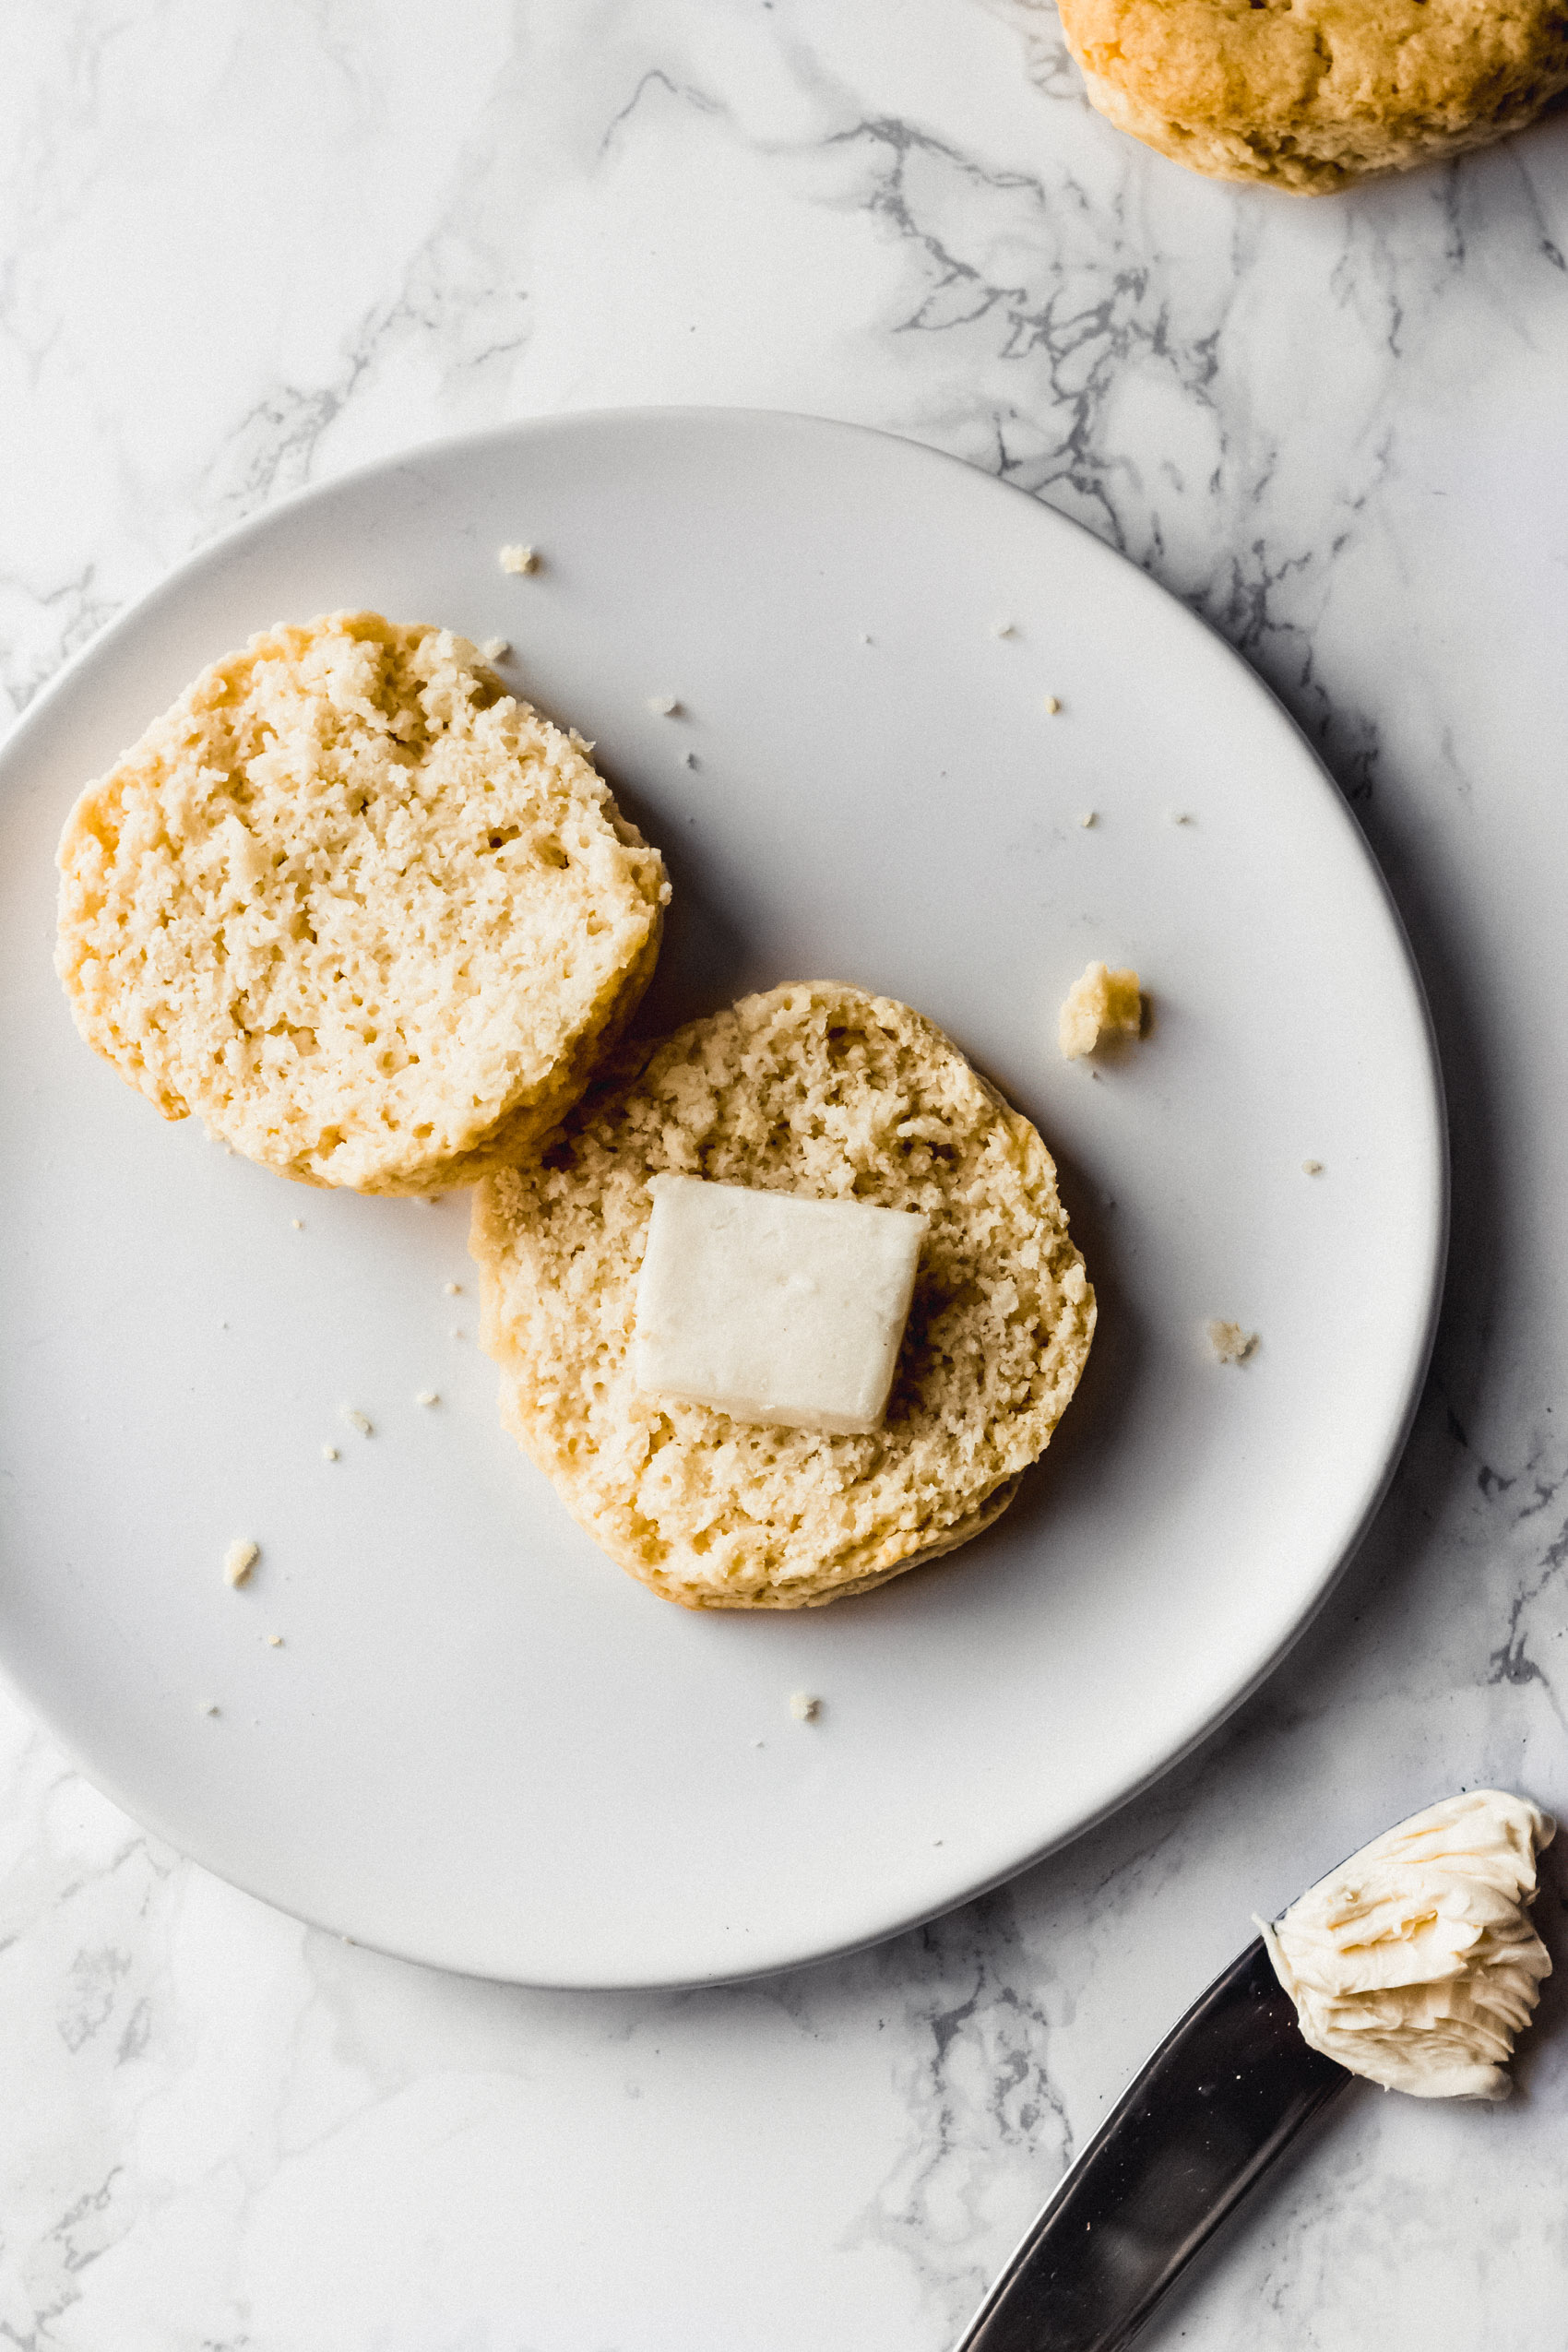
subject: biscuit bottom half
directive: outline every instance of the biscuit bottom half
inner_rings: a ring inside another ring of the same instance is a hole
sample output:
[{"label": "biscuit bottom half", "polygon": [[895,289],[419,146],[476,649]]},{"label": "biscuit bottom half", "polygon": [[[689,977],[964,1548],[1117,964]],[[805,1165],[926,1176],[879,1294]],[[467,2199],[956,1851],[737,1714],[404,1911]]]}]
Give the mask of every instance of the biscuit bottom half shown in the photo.
[{"label": "biscuit bottom half", "polygon": [[[1001,1515],[1071,1399],[1093,1338],[1095,1300],[1058,1196],[1054,1166],[1039,1136],[931,1023],[907,1006],[833,982],[790,983],[620,1056],[538,1158],[490,1173],[476,1193],[470,1249],[481,1274],[484,1344],[500,1367],[503,1420],[610,1557],[664,1597],[694,1609],[801,1608],[861,1592],[967,1541]],[[662,1172],[923,1212],[930,1223],[887,1414],[878,1431],[850,1437],[742,1423],[710,1407],[659,1399],[635,1387],[632,1352],[637,1279],[651,1207],[648,1179]]]}]

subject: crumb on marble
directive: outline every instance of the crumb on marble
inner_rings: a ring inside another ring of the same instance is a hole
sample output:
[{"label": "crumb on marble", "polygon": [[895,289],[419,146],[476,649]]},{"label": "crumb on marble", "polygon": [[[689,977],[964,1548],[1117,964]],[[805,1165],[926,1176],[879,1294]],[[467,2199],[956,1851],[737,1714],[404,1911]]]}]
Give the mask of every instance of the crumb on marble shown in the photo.
[{"label": "crumb on marble", "polygon": [[1091,962],[1069,991],[1059,1014],[1058,1040],[1063,1057],[1074,1061],[1092,1052],[1104,1035],[1138,1036],[1142,1026],[1143,1004],[1138,973],[1131,968],[1111,969],[1102,959]]},{"label": "crumb on marble", "polygon": [[502,636],[491,636],[482,641],[479,648],[482,657],[487,662],[495,663],[504,659],[512,652],[511,641]]},{"label": "crumb on marble", "polygon": [[818,1716],[822,1703],[818,1697],[802,1691],[791,1693],[789,1703],[790,1712],[794,1720],[801,1723],[812,1722]]},{"label": "crumb on marble", "polygon": [[539,567],[540,559],[533,546],[520,543],[506,543],[500,548],[498,557],[501,568],[509,575],[519,576],[534,573]]},{"label": "crumb on marble", "polygon": [[238,1588],[248,1580],[260,1556],[260,1547],[255,1541],[245,1538],[237,1538],[229,1545],[223,1558],[223,1571],[226,1582],[232,1588]]},{"label": "crumb on marble", "polygon": [[1248,1332],[1235,1321],[1216,1319],[1206,1324],[1206,1336],[1216,1358],[1220,1363],[1241,1364],[1251,1357],[1258,1346],[1258,1334]]}]

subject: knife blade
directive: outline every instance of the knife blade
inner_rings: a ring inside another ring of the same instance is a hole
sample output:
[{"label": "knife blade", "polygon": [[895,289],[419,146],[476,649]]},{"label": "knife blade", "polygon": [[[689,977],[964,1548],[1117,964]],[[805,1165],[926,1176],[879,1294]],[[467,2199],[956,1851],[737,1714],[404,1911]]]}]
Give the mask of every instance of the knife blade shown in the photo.
[{"label": "knife blade", "polygon": [[1301,2035],[1291,2000],[1277,1981],[1260,1937],[1216,1979],[1160,2045],[1063,2179],[991,2290],[954,2352],[1120,2352],[1133,2338],[1184,2265],[1309,2118],[1353,2079],[1347,2070],[1310,2047]]}]

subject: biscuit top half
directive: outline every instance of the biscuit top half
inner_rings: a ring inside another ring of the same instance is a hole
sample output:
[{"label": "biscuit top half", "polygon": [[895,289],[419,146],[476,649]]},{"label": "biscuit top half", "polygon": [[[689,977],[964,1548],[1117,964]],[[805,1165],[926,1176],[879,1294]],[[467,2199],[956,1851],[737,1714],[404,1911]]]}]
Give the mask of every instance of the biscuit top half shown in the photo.
[{"label": "biscuit top half", "polygon": [[468,1174],[462,1158],[564,1110],[589,1073],[588,1044],[604,1029],[629,981],[650,971],[667,886],[661,860],[619,815],[582,742],[507,694],[460,636],[360,612],[268,631],[208,670],[72,811],[61,845],[59,969],[82,1035],[171,1119],[196,1112],[214,1134],[287,1175],[369,1190],[415,1190]]}]

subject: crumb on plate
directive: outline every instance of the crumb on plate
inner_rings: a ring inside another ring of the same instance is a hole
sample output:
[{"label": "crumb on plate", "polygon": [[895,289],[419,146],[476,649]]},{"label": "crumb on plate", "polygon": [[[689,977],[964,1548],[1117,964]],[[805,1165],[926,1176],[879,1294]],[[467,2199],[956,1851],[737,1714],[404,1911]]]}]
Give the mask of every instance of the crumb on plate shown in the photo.
[{"label": "crumb on plate", "polygon": [[1138,973],[1131,968],[1112,969],[1100,960],[1091,962],[1070,990],[1059,1015],[1058,1039],[1063,1057],[1073,1061],[1092,1052],[1104,1034],[1138,1035],[1142,1025],[1143,1007]]},{"label": "crumb on plate", "polygon": [[790,1712],[794,1720],[803,1723],[814,1720],[818,1716],[822,1703],[818,1697],[798,1690],[789,1700]]},{"label": "crumb on plate", "polygon": [[350,1407],[343,1409],[342,1417],[346,1423],[367,1439],[374,1434],[374,1425],[369,1417],[361,1409]]},{"label": "crumb on plate", "polygon": [[505,659],[511,651],[511,641],[502,636],[491,636],[482,641],[479,648],[483,659],[488,662],[494,663]]},{"label": "crumb on plate", "polygon": [[417,1393],[414,1402],[422,1407],[434,1407],[440,1402],[438,1392],[428,1389]]},{"label": "crumb on plate", "polygon": [[1206,1324],[1206,1336],[1216,1358],[1222,1363],[1241,1364],[1249,1359],[1258,1346],[1258,1335],[1246,1330],[1234,1321],[1216,1319]]},{"label": "crumb on plate", "polygon": [[647,698],[647,708],[656,716],[673,717],[681,714],[683,707],[678,698],[667,694],[651,695]]},{"label": "crumb on plate", "polygon": [[224,1555],[223,1569],[226,1581],[231,1587],[238,1587],[247,1581],[260,1556],[260,1547],[255,1540],[237,1538],[228,1548]]},{"label": "crumb on plate", "polygon": [[534,573],[539,567],[539,557],[533,546],[520,543],[506,543],[500,548],[498,557],[501,567],[506,573],[519,576]]},{"label": "crumb on plate", "polygon": [[1314,1158],[1306,1158],[1301,1164],[1303,1173],[1313,1177],[1324,1172],[1324,1162]]}]

